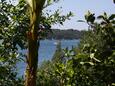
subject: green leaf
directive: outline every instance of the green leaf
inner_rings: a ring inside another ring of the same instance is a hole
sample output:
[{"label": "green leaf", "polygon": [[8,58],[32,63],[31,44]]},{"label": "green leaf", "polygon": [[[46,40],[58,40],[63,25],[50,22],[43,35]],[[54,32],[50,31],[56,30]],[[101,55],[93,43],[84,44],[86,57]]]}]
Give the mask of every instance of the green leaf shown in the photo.
[{"label": "green leaf", "polygon": [[114,5],[115,4],[115,0],[113,0]]},{"label": "green leaf", "polygon": [[84,59],[89,58],[88,54],[80,53],[77,54],[77,59],[82,59],[83,58]]},{"label": "green leaf", "polygon": [[96,58],[92,58],[96,61],[98,62],[102,62]]},{"label": "green leaf", "polygon": [[94,58],[94,53],[91,53],[90,56],[91,59]]},{"label": "green leaf", "polygon": [[6,61],[5,60],[5,58],[1,57],[0,58],[0,62]]},{"label": "green leaf", "polygon": [[112,21],[110,22],[114,24],[115,24],[115,20],[114,20]]},{"label": "green leaf", "polygon": [[100,19],[105,19],[103,15],[101,15],[96,18]]},{"label": "green leaf", "polygon": [[109,20],[113,20],[115,18],[115,14],[112,14],[109,18]]},{"label": "green leaf", "polygon": [[95,64],[92,62],[88,62],[89,64],[93,66]]},{"label": "green leaf", "polygon": [[107,19],[107,13],[105,11],[103,15],[104,17],[105,18]]},{"label": "green leaf", "polygon": [[[112,83],[112,86],[115,86],[115,83]],[[114,1],[115,1],[115,0],[114,0]]]},{"label": "green leaf", "polygon": [[86,63],[84,62],[80,62],[81,65],[84,65]]},{"label": "green leaf", "polygon": [[86,22],[83,20],[79,20],[76,22]]},{"label": "green leaf", "polygon": [[52,2],[52,0],[47,0],[47,4],[51,4]]}]

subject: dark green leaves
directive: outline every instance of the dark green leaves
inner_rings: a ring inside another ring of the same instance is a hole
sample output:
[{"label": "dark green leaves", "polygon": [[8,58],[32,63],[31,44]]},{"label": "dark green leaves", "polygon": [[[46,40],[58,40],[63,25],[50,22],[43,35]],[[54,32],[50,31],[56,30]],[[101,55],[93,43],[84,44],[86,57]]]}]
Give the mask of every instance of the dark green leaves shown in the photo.
[{"label": "dark green leaves", "polygon": [[115,0],[113,0],[114,5],[115,4]]},{"label": "dark green leaves", "polygon": [[115,14],[112,14],[109,18],[109,20],[113,20],[115,18]]},{"label": "dark green leaves", "polygon": [[94,17],[95,14],[91,14],[88,10],[88,12],[85,16],[86,21],[92,23],[94,23],[95,19],[95,15]]}]

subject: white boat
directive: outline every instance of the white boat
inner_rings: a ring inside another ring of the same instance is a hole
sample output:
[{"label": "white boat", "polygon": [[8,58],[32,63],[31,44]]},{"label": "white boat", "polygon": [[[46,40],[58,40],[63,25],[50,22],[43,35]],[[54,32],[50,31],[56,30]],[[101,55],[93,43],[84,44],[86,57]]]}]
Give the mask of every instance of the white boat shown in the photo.
[{"label": "white boat", "polygon": [[54,42],[54,45],[57,45],[62,41],[58,40]]}]

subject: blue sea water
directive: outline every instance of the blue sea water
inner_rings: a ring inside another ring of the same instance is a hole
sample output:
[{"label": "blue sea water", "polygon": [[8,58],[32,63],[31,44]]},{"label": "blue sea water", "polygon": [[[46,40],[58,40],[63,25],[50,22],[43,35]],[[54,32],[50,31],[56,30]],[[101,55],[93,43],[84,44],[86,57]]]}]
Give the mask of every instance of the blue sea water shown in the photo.
[{"label": "blue sea water", "polygon": [[[39,56],[39,62],[42,62],[44,60],[50,60],[52,57],[56,49],[56,46],[59,41],[59,40],[44,40],[40,42]],[[68,47],[69,49],[73,46],[77,46],[79,42],[79,40],[62,40],[60,41],[61,43],[61,47],[64,48]]]},{"label": "blue sea water", "polygon": [[[73,47],[71,46],[75,46],[76,48],[77,44],[78,46],[79,40],[41,40],[40,43],[40,47],[38,53],[39,51],[39,60],[38,58],[39,62],[40,63],[41,63],[45,60],[51,60],[52,57],[55,52],[57,43],[60,41],[61,42],[61,46],[63,49],[67,47],[70,49]],[[26,64],[24,62],[20,62],[20,64],[19,62],[17,67],[18,67],[19,74],[22,75],[24,74],[24,71],[26,67]],[[27,53],[27,52],[28,51],[24,50],[20,52]]]}]

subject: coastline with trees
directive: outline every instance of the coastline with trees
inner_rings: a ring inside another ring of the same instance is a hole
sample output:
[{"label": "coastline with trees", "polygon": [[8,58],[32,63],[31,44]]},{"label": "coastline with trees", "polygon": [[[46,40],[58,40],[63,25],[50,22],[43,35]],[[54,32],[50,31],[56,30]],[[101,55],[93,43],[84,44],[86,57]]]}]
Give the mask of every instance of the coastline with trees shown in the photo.
[{"label": "coastline with trees", "polygon": [[[30,0],[27,4],[24,0],[20,0],[18,4],[14,6],[12,3],[6,1],[8,0],[1,0],[0,3],[0,59],[0,86],[115,86],[115,30],[115,14],[109,14],[105,12],[104,13],[97,16],[95,16],[96,14],[89,11],[85,14],[84,19],[86,20],[81,20],[81,22],[85,23],[89,26],[87,31],[69,30],[58,30],[56,29],[52,30],[51,28],[45,26],[50,26],[54,24],[58,24],[63,25],[63,22],[70,19],[73,16],[72,11],[65,15],[61,15],[59,9],[55,10],[54,14],[49,15],[48,10],[45,14],[42,10],[46,7],[50,6],[54,3],[58,3],[59,0]],[[62,49],[61,44],[62,43],[58,43],[56,47],[56,50],[52,59],[47,61],[44,61],[38,68],[38,58],[40,43],[41,39],[76,39],[80,39],[80,44],[76,47],[72,47],[72,49],[67,49],[69,48]],[[27,66],[25,70],[25,75],[19,76],[18,75],[16,63],[24,61]],[[18,52],[20,47],[21,51],[27,49],[28,53],[24,53]],[[44,29],[39,26],[42,25],[45,27]]]},{"label": "coastline with trees", "polygon": [[47,39],[55,39],[59,40],[63,39],[70,40],[76,39],[80,39],[86,31],[82,31],[71,29],[64,30],[60,29],[62,30],[58,29],[52,29],[52,33],[49,32],[46,38]]}]

